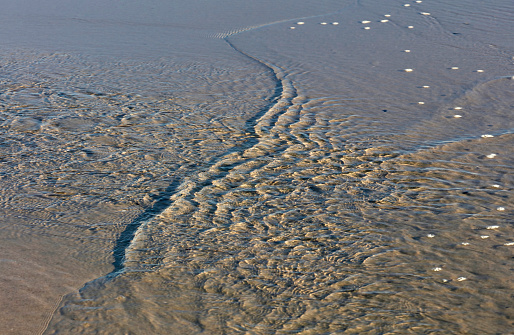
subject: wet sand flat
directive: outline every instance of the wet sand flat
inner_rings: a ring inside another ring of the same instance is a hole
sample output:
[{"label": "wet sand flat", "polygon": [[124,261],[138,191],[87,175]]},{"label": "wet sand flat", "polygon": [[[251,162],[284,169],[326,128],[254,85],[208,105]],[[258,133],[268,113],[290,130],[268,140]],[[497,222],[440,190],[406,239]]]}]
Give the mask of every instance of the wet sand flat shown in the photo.
[{"label": "wet sand flat", "polygon": [[49,5],[28,1],[15,4],[2,0],[0,41],[6,47],[0,54],[0,159],[0,229],[2,334],[285,334],[481,333],[494,335],[512,330],[512,256],[514,233],[512,223],[513,107],[514,7],[508,0],[489,4],[471,0],[445,1],[267,1],[256,3],[225,0],[197,3],[183,1],[80,4],[53,0]]}]

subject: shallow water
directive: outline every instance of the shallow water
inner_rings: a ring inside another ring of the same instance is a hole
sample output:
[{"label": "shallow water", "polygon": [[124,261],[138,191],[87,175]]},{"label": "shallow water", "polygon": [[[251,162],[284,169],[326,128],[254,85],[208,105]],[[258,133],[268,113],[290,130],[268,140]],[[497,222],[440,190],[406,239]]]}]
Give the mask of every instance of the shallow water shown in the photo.
[{"label": "shallow water", "polygon": [[[514,7],[508,0],[492,4],[469,0],[409,2],[371,1],[275,2],[250,5],[231,1],[153,3],[144,8],[131,1],[122,8],[108,3],[94,9],[64,7],[58,16],[50,7],[9,8],[26,20],[1,20],[14,33],[1,36],[10,47],[0,57],[2,240],[1,284],[7,288],[0,297],[9,307],[1,333],[101,334],[284,334],[387,334],[391,333],[506,334],[512,329],[513,176],[513,40],[508,31],[512,31]],[[21,315],[29,315],[34,322],[21,324]],[[26,27],[39,27],[33,35]]]}]

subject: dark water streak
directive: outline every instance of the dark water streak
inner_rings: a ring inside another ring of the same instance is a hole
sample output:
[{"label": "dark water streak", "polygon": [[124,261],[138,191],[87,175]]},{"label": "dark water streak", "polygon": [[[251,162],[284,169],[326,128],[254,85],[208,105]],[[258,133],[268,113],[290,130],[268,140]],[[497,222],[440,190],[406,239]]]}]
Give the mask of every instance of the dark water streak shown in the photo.
[{"label": "dark water streak", "polygon": [[[143,223],[150,221],[172,205],[171,197],[176,193],[178,187],[182,184],[182,180],[177,178],[163,191],[153,197],[154,204],[143,212],[137,218],[127,225],[117,238],[113,251],[113,270],[105,276],[105,278],[112,279],[124,272],[127,251],[135,237],[137,231]],[[255,128],[259,121],[268,111],[272,109],[283,95],[284,91],[284,86],[273,67],[239,49],[225,37],[223,40],[234,50],[242,55],[264,67],[271,76],[275,84],[272,95],[268,99],[269,103],[252,117],[245,122],[246,141],[238,150],[230,151],[227,155],[237,152],[241,153],[254,146],[259,142],[259,135],[256,133]],[[224,178],[235,166],[230,166],[221,173],[194,188],[190,193],[194,194],[205,187],[211,185],[213,180]],[[222,160],[226,155],[219,159],[215,159],[208,164],[209,167]],[[272,118],[273,125],[281,114],[279,113]],[[288,108],[282,107],[285,111]],[[238,162],[236,166],[241,165]]]}]

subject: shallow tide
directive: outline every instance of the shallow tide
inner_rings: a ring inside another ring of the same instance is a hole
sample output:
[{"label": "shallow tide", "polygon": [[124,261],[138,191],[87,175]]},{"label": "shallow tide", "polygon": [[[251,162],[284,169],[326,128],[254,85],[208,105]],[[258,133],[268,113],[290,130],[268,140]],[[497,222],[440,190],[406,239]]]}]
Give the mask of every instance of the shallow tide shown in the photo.
[{"label": "shallow tide", "polygon": [[57,1],[59,15],[50,7],[7,6],[14,18],[4,14],[2,40],[9,48],[0,55],[1,194],[0,283],[4,288],[0,300],[6,308],[0,331],[7,334],[181,334],[316,334],[463,333],[502,334],[512,330],[513,176],[513,56],[514,7],[508,0],[489,4],[472,1],[379,1],[266,2],[245,5],[228,0],[197,4],[183,2],[115,5],[98,3],[96,9],[67,7]]}]

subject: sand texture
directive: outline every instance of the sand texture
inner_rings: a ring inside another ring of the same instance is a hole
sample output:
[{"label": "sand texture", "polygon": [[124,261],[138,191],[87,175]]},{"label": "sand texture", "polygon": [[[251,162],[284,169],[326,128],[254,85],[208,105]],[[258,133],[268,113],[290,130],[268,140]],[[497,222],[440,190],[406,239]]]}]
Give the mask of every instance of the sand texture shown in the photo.
[{"label": "sand texture", "polygon": [[513,202],[514,6],[511,1],[443,0],[407,1],[210,1],[90,2],[52,0],[45,4],[31,0],[15,3],[0,0],[0,41],[5,47],[0,53],[0,276],[1,334],[506,334],[514,328],[512,305]]}]

